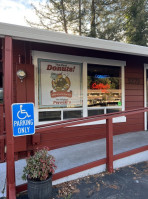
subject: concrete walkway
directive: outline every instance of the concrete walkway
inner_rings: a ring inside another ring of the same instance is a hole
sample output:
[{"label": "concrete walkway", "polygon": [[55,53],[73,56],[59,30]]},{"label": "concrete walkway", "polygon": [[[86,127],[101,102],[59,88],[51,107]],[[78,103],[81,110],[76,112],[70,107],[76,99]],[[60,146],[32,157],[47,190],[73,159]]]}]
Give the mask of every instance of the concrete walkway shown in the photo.
[{"label": "concrete walkway", "polygon": [[[50,151],[50,154],[54,155],[56,162],[57,168],[56,173],[78,166],[97,160],[101,159],[106,157],[106,143],[105,139],[102,139],[98,140],[66,147]],[[148,134],[147,130],[142,132],[130,133],[114,136],[114,154],[118,154],[127,151],[144,146],[148,145]],[[26,164],[25,160],[20,160],[15,162],[16,178],[16,185],[24,184],[25,182],[21,179],[23,168]],[[0,177],[1,181],[0,186],[0,193],[3,188],[5,182],[6,170],[6,165],[7,164],[4,163],[0,164]],[[2,196],[1,192],[0,194],[0,198]],[[59,183],[61,182],[57,182],[55,183]],[[148,156],[147,159],[148,161]],[[104,169],[105,171],[105,166]]]},{"label": "concrete walkway", "polygon": [[[51,154],[55,157],[57,166],[58,167],[56,171],[57,172],[63,171],[74,167],[78,166],[97,160],[101,159],[106,157],[106,139],[102,139],[98,140],[66,147],[50,151],[50,155]],[[113,139],[114,148],[113,151],[114,151],[114,155],[117,154],[131,150],[137,148],[147,145],[148,145],[148,132],[146,131],[142,131],[140,132],[132,133],[128,133],[120,135],[114,136]]]}]

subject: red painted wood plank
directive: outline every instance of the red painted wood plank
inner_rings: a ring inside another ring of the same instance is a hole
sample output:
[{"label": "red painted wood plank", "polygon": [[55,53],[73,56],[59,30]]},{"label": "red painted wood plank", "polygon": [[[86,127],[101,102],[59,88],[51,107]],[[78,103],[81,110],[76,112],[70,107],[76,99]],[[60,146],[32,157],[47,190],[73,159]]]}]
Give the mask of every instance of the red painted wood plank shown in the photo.
[{"label": "red painted wood plank", "polygon": [[125,84],[128,85],[126,84],[131,85],[136,85],[134,86],[144,85],[144,79],[136,78],[125,78]]},{"label": "red painted wood plank", "polygon": [[[41,134],[41,139],[40,146],[47,146],[51,149],[55,149],[58,148],[72,145],[86,142],[95,140],[100,139],[105,137],[105,132],[104,135],[100,136],[97,135],[97,134],[87,137],[86,136],[73,138],[73,137],[68,138],[64,137],[62,138],[64,139],[42,139],[42,135]],[[30,145],[30,149],[28,146],[28,150],[31,150],[32,149]],[[58,135],[57,136],[58,138]]]},{"label": "red painted wood plank", "polygon": [[126,78],[138,78],[143,79],[144,75],[143,70],[140,71],[138,68],[139,72],[138,73],[134,72],[133,68],[132,71],[133,72],[127,72],[126,70],[125,77]]},{"label": "red painted wood plank", "polygon": [[133,125],[138,124],[143,124],[143,119],[144,119],[142,115],[142,118],[134,118],[128,119],[127,117],[126,122],[120,123],[115,123],[115,126],[125,125],[128,126],[126,125],[131,125],[135,124]]},{"label": "red painted wood plank", "polygon": [[137,90],[139,89],[135,90],[127,89],[125,91],[125,100],[127,96],[143,96],[144,94],[144,90],[139,90],[141,89]]},{"label": "red painted wood plank", "polygon": [[144,113],[138,113],[140,114],[130,115],[126,116],[127,121],[128,120],[133,119],[139,120],[142,119],[143,121],[144,117]]},{"label": "red painted wood plank", "polygon": [[[125,74],[130,73],[134,73],[132,72],[137,73],[138,73],[142,74],[144,71],[144,64],[136,65],[135,63],[134,67],[132,62],[129,66],[128,63],[126,66],[128,67],[125,67]],[[140,67],[140,65],[141,65],[141,66]]]},{"label": "red painted wood plank", "polygon": [[1,163],[5,161],[5,153],[4,155],[5,151],[4,153],[5,145],[5,137],[1,137],[3,138],[0,138],[0,161]]},{"label": "red painted wood plank", "polygon": [[19,137],[15,137],[14,140],[14,152],[26,151],[27,149],[27,145],[26,136],[23,136]]},{"label": "red painted wood plank", "polygon": [[26,88],[27,102],[32,102],[34,103],[35,102],[34,98],[35,100],[35,92],[34,77],[34,66],[30,64],[26,64],[26,71],[27,75],[26,80]]},{"label": "red painted wood plank", "polygon": [[17,186],[16,187],[16,194],[18,194],[22,192],[27,190],[27,184],[22,184]]},{"label": "red painted wood plank", "polygon": [[125,111],[113,113],[106,114],[104,115],[100,115],[88,117],[77,119],[63,121],[52,123],[47,124],[43,125],[36,126],[36,132],[44,132],[46,128],[47,132],[48,130],[62,128],[67,126],[80,124],[85,123],[101,120],[105,119],[114,118],[122,116],[132,115],[133,114],[137,114],[139,113],[148,111],[148,108],[140,108],[138,109]]},{"label": "red painted wood plank", "polygon": [[[61,128],[60,130],[56,129],[49,131],[51,130],[46,130],[45,128],[45,131],[42,131],[42,139],[47,139],[47,135],[51,135],[49,137],[49,139],[57,138],[61,139],[66,136],[68,137],[66,138],[71,137],[76,137],[77,132],[79,132],[78,136],[79,134],[79,138],[81,135],[88,136],[96,132],[98,132],[98,129],[100,133],[103,131],[105,131],[105,123],[104,126],[100,128],[98,127],[99,128],[92,126],[88,126],[86,130],[86,127],[82,128],[78,128],[78,126],[75,130],[75,128]],[[58,136],[58,137],[55,135],[56,133]],[[92,130],[93,128],[93,132]]]},{"label": "red painted wood plank", "polygon": [[144,107],[144,101],[138,102],[139,101],[133,102],[127,102],[126,100],[125,104],[126,108],[130,108],[130,111],[133,107],[137,107],[137,109],[143,107]]},{"label": "red painted wood plank", "polygon": [[106,158],[99,160],[89,163],[85,164],[81,166],[76,167],[68,170],[57,173],[53,175],[53,180],[56,180],[67,176],[72,175],[76,173],[84,171],[95,167],[99,166],[103,164],[106,164]]},{"label": "red painted wood plank", "polygon": [[143,152],[148,150],[148,145],[145,146],[131,150],[126,152],[115,155],[114,154],[114,158],[112,159],[116,160],[124,158],[138,153]]},{"label": "red painted wood plank", "polygon": [[110,118],[111,119],[107,119],[106,124],[106,151],[107,171],[111,173],[113,172],[113,128],[112,119]]},{"label": "red painted wood plank", "polygon": [[11,113],[12,95],[12,82],[13,84],[12,77],[12,38],[8,36],[6,36],[5,39],[5,50],[4,69],[4,92],[5,110],[5,118],[6,136],[7,154],[7,198],[10,199],[16,199],[15,186],[15,173],[14,154],[14,142],[12,128],[12,118]]},{"label": "red painted wood plank", "polygon": [[[94,167],[99,166],[103,164],[106,164],[106,158],[99,160],[77,167],[61,172],[58,173],[53,175],[53,180],[57,180],[61,178],[66,177],[70,175],[72,175],[79,172],[84,171],[88,169],[90,169]],[[146,146],[145,146],[135,149],[122,153],[115,155],[114,155],[113,159],[114,161],[120,159],[127,157],[131,155],[137,154],[138,153],[143,152],[148,150],[148,145]],[[21,184],[23,185],[16,186],[16,192],[17,194],[26,190],[27,190],[27,184]]]},{"label": "red painted wood plank", "polygon": [[141,84],[141,85],[127,84],[125,84],[125,91],[126,89],[130,90],[128,89],[135,90],[143,90],[144,89],[144,85]]},{"label": "red painted wood plank", "polygon": [[144,124],[140,125],[139,124],[137,125],[133,125],[125,126],[127,125],[115,127],[114,130],[114,135],[119,134],[127,133],[130,132],[143,131],[144,129]]},{"label": "red painted wood plank", "polygon": [[131,102],[142,102],[144,105],[144,96],[134,96],[130,95],[132,96],[126,96],[126,103]]},{"label": "red painted wood plank", "polygon": [[[16,97],[17,103],[25,103],[27,101],[26,90],[27,89],[26,86],[26,78],[25,78],[21,81],[17,76],[16,78]],[[17,68],[16,71],[20,70],[24,70],[26,73],[26,68],[24,64],[17,64]]]},{"label": "red painted wood plank", "polygon": [[0,104],[0,134],[1,136],[4,132],[4,119],[3,115],[4,113],[4,109],[3,104]]},{"label": "red painted wood plank", "polygon": [[[136,109],[137,108],[138,109],[142,107],[143,106],[138,107],[136,106],[131,108]],[[126,107],[127,112],[128,110],[132,110],[131,109],[130,107]]]}]

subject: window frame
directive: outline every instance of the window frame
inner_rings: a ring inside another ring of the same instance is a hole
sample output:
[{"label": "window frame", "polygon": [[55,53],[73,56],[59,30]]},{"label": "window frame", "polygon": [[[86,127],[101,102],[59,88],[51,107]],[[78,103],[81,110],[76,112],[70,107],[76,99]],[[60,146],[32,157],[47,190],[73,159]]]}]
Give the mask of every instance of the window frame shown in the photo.
[{"label": "window frame", "polygon": [[[87,117],[87,110],[90,109],[104,109],[104,110],[106,114],[106,109],[121,108],[123,112],[125,109],[125,78],[124,69],[126,65],[125,61],[106,59],[89,57],[85,57],[62,54],[37,51],[32,51],[32,55],[34,67],[35,94],[35,125],[50,123],[53,123],[54,121],[39,122],[38,113],[44,111],[59,111],[60,109],[62,117],[60,121],[64,120],[63,119],[63,110],[69,110],[67,111],[74,110],[82,110],[83,112],[83,117]],[[82,85],[83,99],[83,103],[82,108],[49,108],[51,109],[45,108],[39,108],[39,102],[38,104],[39,94],[39,87],[38,83],[39,79],[38,70],[38,59],[57,60],[57,61],[72,62],[82,64]],[[99,107],[87,107],[87,64],[91,64],[113,66],[121,67],[121,82],[122,100],[122,104],[119,108],[119,106]],[[122,116],[121,122],[125,122],[125,118],[124,120]],[[118,119],[115,120],[118,122]]]},{"label": "window frame", "polygon": [[[43,108],[52,109],[52,108],[56,110],[57,109],[61,109],[65,108],[63,109],[67,108],[61,105],[61,107],[57,108],[59,107],[53,106],[53,107],[50,105],[44,105],[40,102],[42,101],[41,99],[42,97],[41,86],[42,88],[41,83],[41,68],[42,62],[45,63],[51,63],[55,64],[59,62],[63,64],[69,64],[76,65],[78,66],[79,64],[80,70],[80,79],[81,77],[80,82],[80,96],[84,93],[82,92],[83,90],[82,85],[83,87],[82,80],[83,76],[82,75],[82,68],[83,68],[81,63],[71,62],[64,61],[58,60],[59,61],[55,60],[45,59],[38,58],[38,94],[39,92],[38,97],[38,102],[39,108]],[[83,106],[84,105],[78,106],[80,105],[73,107],[75,108],[82,108]],[[81,99],[80,100],[81,102]]]}]

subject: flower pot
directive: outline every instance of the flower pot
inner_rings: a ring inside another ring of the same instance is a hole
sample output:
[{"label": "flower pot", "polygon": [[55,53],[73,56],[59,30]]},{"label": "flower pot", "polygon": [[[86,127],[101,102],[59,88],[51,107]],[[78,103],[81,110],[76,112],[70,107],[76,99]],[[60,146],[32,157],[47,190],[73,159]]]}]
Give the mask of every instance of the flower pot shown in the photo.
[{"label": "flower pot", "polygon": [[51,198],[52,192],[52,174],[47,180],[39,181],[32,181],[34,180],[27,179],[28,181],[28,198],[31,199],[47,199]]}]

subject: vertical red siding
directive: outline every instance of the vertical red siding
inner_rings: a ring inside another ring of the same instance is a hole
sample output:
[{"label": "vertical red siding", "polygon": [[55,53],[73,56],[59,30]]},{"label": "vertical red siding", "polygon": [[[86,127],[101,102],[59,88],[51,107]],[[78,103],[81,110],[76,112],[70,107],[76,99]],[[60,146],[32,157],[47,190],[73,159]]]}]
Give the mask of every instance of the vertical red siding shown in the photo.
[{"label": "vertical red siding", "polygon": [[[19,103],[25,103],[27,101],[26,90],[27,89],[26,86],[26,80],[27,82],[26,78],[25,78],[21,81],[16,75],[15,73],[16,79],[16,85],[15,83],[16,87],[16,102]],[[26,65],[22,64],[23,65],[18,64],[16,67],[16,71],[21,70],[27,71],[26,70]]]},{"label": "vertical red siding", "polygon": [[[30,50],[26,43],[22,41],[15,41],[14,39],[13,44],[14,48],[13,55],[13,67],[14,65],[13,71],[13,75],[14,85],[13,90],[15,94],[14,93],[13,99],[14,97],[14,102],[17,103],[33,102],[34,104],[34,67],[31,63],[31,59]],[[24,137],[19,137],[15,138],[15,152],[20,151],[26,151],[27,149],[27,143],[31,143],[31,137],[29,136],[22,136]],[[26,73],[26,77],[21,82],[20,79],[17,77],[16,72],[20,69],[25,71]]]},{"label": "vertical red siding", "polygon": [[4,119],[3,115],[4,113],[3,104],[0,104],[0,135],[4,133]]},{"label": "vertical red siding", "polygon": [[[14,64],[13,69],[13,73],[14,87],[13,89],[14,93],[14,102],[34,102],[34,68],[32,64],[31,63],[32,59],[31,61],[30,47],[26,42],[22,41],[14,40],[13,43],[14,50],[13,53],[13,64]],[[27,74],[26,78],[21,82],[16,75],[16,73],[19,69],[23,69]]]}]

